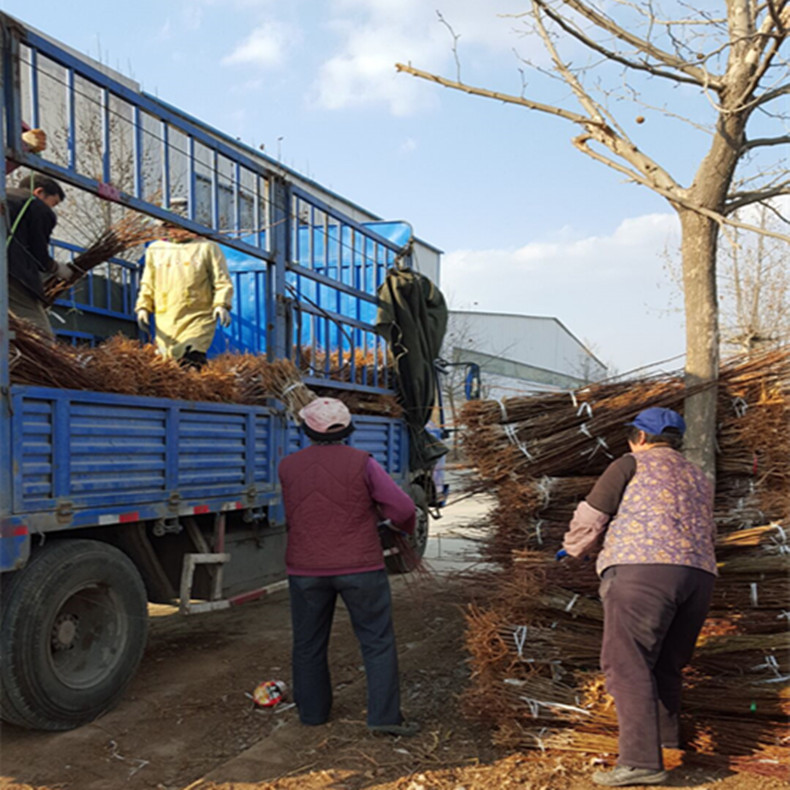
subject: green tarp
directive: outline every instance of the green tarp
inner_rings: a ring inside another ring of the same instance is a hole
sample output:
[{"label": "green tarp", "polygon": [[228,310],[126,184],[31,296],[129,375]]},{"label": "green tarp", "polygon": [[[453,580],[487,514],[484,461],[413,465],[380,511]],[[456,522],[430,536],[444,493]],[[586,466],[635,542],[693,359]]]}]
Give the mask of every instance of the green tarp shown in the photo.
[{"label": "green tarp", "polygon": [[437,378],[434,362],[439,356],[447,325],[448,316],[445,300],[440,290],[425,276],[408,268],[391,270],[377,292],[380,301],[375,328],[387,340],[395,361],[402,407],[410,432],[410,467],[412,471],[429,468],[448,451],[447,447],[424,428],[431,417],[437,390]]}]

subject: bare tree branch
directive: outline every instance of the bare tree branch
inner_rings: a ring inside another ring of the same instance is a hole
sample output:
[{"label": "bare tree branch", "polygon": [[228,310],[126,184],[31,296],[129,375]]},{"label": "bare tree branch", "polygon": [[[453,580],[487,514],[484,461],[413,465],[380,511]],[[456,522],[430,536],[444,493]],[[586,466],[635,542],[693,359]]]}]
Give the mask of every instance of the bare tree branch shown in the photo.
[{"label": "bare tree branch", "polygon": [[503,102],[510,103],[561,117],[574,123],[581,124],[590,123],[589,119],[580,114],[525,98],[483,88],[476,87],[444,78],[438,75],[430,73],[402,63],[396,63],[395,67],[398,72],[404,72],[425,80],[434,82],[445,87]]},{"label": "bare tree branch", "polygon": [[[782,21],[782,16],[790,17],[790,8],[787,4],[787,0],[782,0],[780,11],[776,9],[770,0],[767,4],[769,14],[764,18],[759,31],[746,31],[752,34],[753,40],[750,53],[746,57],[747,61],[757,64],[751,79],[744,89],[744,100],[755,92],[763,77],[779,52],[779,48],[786,35],[785,25]],[[763,52],[770,41],[770,46],[767,52]],[[758,62],[762,56],[762,61]]]},{"label": "bare tree branch", "polygon": [[452,50],[456,66],[456,78],[459,83],[461,82],[461,65],[458,50],[458,42],[460,38],[460,35],[455,33],[454,29],[452,27],[445,19],[438,9],[436,12],[439,22],[447,28],[453,40]]},{"label": "bare tree branch", "polygon": [[563,0],[564,4],[586,18],[599,28],[667,66],[674,68],[692,78],[701,86],[707,86],[718,91],[722,86],[721,77],[710,75],[707,71],[689,63],[623,28],[610,18],[602,14],[579,0]]},{"label": "bare tree branch", "polygon": [[756,191],[731,193],[726,202],[724,214],[729,214],[738,210],[746,206],[790,194],[790,180],[783,183],[772,187],[766,187]]},{"label": "bare tree branch", "polygon": [[767,91],[750,103],[752,107],[762,106],[784,95],[790,94],[790,85],[783,85],[775,89]]},{"label": "bare tree branch", "polygon": [[[781,18],[780,13],[776,8],[772,0],[767,0],[766,4],[770,17],[773,21],[773,24],[775,28],[780,35],[784,35],[786,32],[785,24]],[[780,7],[785,5],[783,1]]]},{"label": "bare tree branch", "polygon": [[781,145],[790,143],[790,135],[783,136],[772,138],[757,138],[752,140],[748,140],[744,142],[742,147],[745,151],[759,147],[766,147],[776,145]]},{"label": "bare tree branch", "polygon": [[546,49],[550,55],[558,73],[571,89],[582,107],[587,111],[589,118],[599,125],[605,122],[603,109],[597,104],[583,87],[580,81],[561,58],[544,24],[540,12],[541,6],[541,0],[532,0],[533,13],[536,23],[538,32]]},{"label": "bare tree branch", "polygon": [[605,47],[596,41],[589,37],[573,26],[543,0],[536,1],[546,15],[554,21],[559,27],[589,48],[603,55],[606,59],[619,63],[627,68],[646,72],[652,75],[681,83],[709,86],[709,83],[701,83],[698,78],[662,70],[646,62],[641,62],[627,58],[612,50]]}]

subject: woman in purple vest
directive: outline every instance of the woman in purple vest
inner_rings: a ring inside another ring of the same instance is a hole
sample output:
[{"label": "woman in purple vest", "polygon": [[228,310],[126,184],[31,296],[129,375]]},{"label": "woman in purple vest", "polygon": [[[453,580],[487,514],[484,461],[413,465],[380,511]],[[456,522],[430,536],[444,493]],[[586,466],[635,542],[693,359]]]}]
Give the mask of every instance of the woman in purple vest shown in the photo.
[{"label": "woman in purple vest", "polygon": [[603,546],[596,563],[604,612],[604,627],[601,660],[608,690],[615,700],[619,726],[618,764],[612,771],[597,771],[592,778],[596,784],[611,787],[665,783],[668,775],[663,766],[662,748],[680,748],[679,716],[683,667],[690,661],[697,638],[708,612],[717,569],[714,551],[713,489],[705,474],[679,452],[686,425],[681,415],[670,409],[655,407],[640,412],[630,425],[629,452],[609,465],[575,513],[558,556],[582,557],[596,547],[603,533]]},{"label": "woman in purple vest", "polygon": [[343,598],[362,652],[367,678],[367,721],[370,731],[408,737],[419,731],[419,723],[405,720],[401,711],[397,654],[392,618],[390,589],[377,525],[387,519],[394,527],[410,534],[415,528],[415,503],[368,453],[343,444],[354,428],[348,408],[339,400],[320,397],[301,410],[304,430],[313,444],[282,459],[279,468],[288,534],[286,558],[290,594],[293,637],[292,664],[294,696],[302,723],[315,726],[327,722],[333,700],[327,653],[337,595]]}]

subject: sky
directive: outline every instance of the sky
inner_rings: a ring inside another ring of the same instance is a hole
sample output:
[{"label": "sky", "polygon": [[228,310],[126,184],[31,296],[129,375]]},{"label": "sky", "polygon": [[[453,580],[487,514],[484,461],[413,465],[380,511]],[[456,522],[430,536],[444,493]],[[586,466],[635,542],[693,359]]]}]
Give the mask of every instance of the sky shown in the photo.
[{"label": "sky", "polygon": [[[680,298],[667,272],[667,255],[677,249],[679,235],[676,217],[665,201],[573,149],[570,140],[578,131],[565,121],[515,106],[455,92],[395,71],[397,61],[454,78],[459,64],[463,81],[518,95],[522,90],[523,59],[546,61],[534,42],[520,34],[517,18],[529,5],[521,0],[212,0],[137,0],[133,4],[88,0],[2,0],[2,10],[138,81],[143,89],[273,157],[385,219],[409,221],[418,237],[443,251],[441,285],[451,308],[556,317],[604,363],[621,373],[669,359],[668,368],[681,368],[685,341]],[[621,104],[627,128],[638,145],[670,168],[681,182],[689,182],[700,142],[678,145],[660,114]],[[557,81],[538,84],[527,77],[526,92],[547,101],[567,101],[567,88]],[[680,90],[677,103],[692,100]]]}]

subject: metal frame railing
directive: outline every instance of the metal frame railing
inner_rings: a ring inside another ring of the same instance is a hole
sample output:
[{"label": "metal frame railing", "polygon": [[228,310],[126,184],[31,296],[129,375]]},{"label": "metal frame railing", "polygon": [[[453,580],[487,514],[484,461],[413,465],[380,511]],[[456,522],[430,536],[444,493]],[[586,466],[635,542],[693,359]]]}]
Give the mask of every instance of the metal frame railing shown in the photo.
[{"label": "metal frame railing", "polygon": [[[308,368],[308,380],[319,382],[340,371],[349,386],[392,392],[387,346],[375,330],[376,293],[389,267],[408,261],[409,251],[330,206],[321,196],[292,181],[267,157],[253,153],[223,134],[139,90],[133,83],[35,33],[2,13],[2,53],[5,157],[85,191],[160,220],[171,220],[265,266],[258,333],[241,318],[226,335],[228,348],[267,353],[271,358],[288,356],[303,365],[305,348],[325,363]],[[52,145],[40,156],[22,151],[20,132],[23,118],[35,126],[46,126]],[[0,338],[7,361],[7,300],[0,296]],[[187,197],[187,217],[178,217],[169,209],[175,197]],[[9,387],[7,363],[0,361],[0,389]],[[131,320],[131,292],[123,299]],[[108,308],[92,303],[83,307],[99,312]],[[0,265],[0,275],[6,276],[5,260]],[[57,246],[70,249],[63,240]]]},{"label": "metal frame railing", "polygon": [[[55,305],[60,307],[99,314],[120,319],[134,320],[133,309],[140,278],[140,263],[113,257],[99,267],[88,271],[77,284],[62,296],[55,300]],[[61,240],[52,240],[51,245],[55,256],[68,262],[72,260],[85,249]],[[117,288],[117,295],[121,303],[120,308],[116,310],[113,285]],[[98,294],[101,289],[105,293],[102,304]],[[104,281],[105,285],[99,288],[99,281]],[[66,253],[58,257],[58,250]],[[79,294],[87,294],[86,301]]]}]

